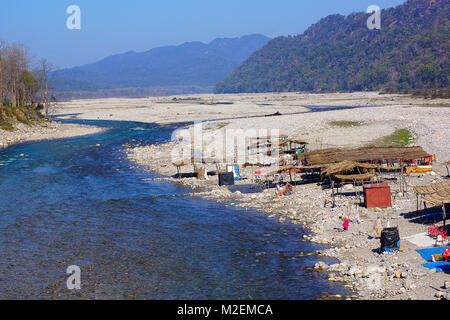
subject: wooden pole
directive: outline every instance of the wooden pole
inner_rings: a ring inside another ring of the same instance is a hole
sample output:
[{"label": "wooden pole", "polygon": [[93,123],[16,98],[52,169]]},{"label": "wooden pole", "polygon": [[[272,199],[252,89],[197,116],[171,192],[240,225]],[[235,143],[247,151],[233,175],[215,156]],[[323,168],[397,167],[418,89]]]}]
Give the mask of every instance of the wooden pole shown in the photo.
[{"label": "wooden pole", "polygon": [[332,207],[335,207],[335,200],[334,185],[334,180],[331,180],[331,177],[330,179],[332,191]]},{"label": "wooden pole", "polygon": [[409,201],[408,188],[408,177],[410,177],[405,175],[405,191],[408,199]]},{"label": "wooden pole", "polygon": [[445,229],[446,225],[446,214],[445,203],[443,203],[443,226]]},{"label": "wooden pole", "polygon": [[419,208],[419,197],[417,193],[416,196],[416,201],[417,199],[416,208],[416,214],[418,214]]}]

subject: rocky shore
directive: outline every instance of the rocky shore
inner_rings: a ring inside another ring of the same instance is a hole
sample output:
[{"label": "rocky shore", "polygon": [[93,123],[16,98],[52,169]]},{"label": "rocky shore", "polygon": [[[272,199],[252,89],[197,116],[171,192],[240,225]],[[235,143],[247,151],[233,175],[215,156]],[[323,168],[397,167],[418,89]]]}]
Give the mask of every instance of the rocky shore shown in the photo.
[{"label": "rocky shore", "polygon": [[30,126],[20,123],[16,124],[13,131],[0,130],[0,149],[16,144],[24,142],[44,140],[63,138],[93,134],[101,132],[103,129],[93,126],[74,124],[64,124],[52,121],[43,121]]},{"label": "rocky shore", "polygon": [[[336,197],[335,208],[331,207],[331,191],[316,183],[294,185],[293,194],[289,196],[277,196],[275,188],[261,189],[252,183],[252,172],[255,168],[241,168],[241,176],[245,179],[237,182],[234,187],[218,186],[216,176],[209,176],[208,180],[200,180],[194,177],[178,179],[176,170],[171,164],[169,155],[176,143],[172,142],[166,144],[135,147],[126,146],[129,159],[141,166],[143,170],[157,172],[168,177],[163,178],[192,188],[192,195],[225,203],[230,206],[256,209],[267,213],[269,217],[302,225],[311,234],[302,240],[329,245],[329,249],[316,252],[318,256],[336,257],[340,263],[329,266],[321,262],[315,266],[316,272],[329,272],[329,281],[341,282],[347,288],[354,290],[355,294],[348,299],[436,299],[448,294],[448,289],[443,288],[445,281],[449,281],[447,274],[422,267],[423,260],[416,251],[417,247],[403,238],[426,231],[426,224],[415,222],[412,218],[416,209],[415,197],[411,190],[404,194],[398,191],[393,194],[393,208],[379,209],[367,209],[358,205],[360,222],[349,207],[359,204],[361,200],[354,193],[353,185],[344,186],[344,194]],[[374,222],[379,218],[384,226],[395,226],[399,228],[401,240],[400,252],[379,254],[380,239],[375,237]],[[440,174],[433,173],[417,174],[409,178],[408,185],[422,185],[443,180]],[[342,231],[342,221],[338,218],[343,215],[350,218],[350,230]],[[399,189],[396,181],[389,183],[394,191]],[[184,167],[183,173],[193,171],[192,167]],[[211,164],[207,170],[215,170]]]}]

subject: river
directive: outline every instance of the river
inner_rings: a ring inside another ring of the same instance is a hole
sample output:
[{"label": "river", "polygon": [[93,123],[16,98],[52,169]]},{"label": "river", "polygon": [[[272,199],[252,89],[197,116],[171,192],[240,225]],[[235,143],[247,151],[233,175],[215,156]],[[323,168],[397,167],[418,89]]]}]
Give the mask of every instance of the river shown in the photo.
[{"label": "river", "polygon": [[[157,143],[169,140],[175,126],[164,127],[154,124],[127,122],[73,120],[75,122],[107,127],[107,131],[89,136],[21,144],[0,151],[0,211],[0,299],[316,299],[325,295],[352,294],[341,285],[328,282],[325,274],[318,273],[311,269],[319,258],[309,253],[322,247],[302,240],[304,232],[300,226],[268,218],[266,214],[251,210],[226,207],[225,204],[193,197],[157,197],[190,192],[186,188],[169,181],[144,181],[140,179],[159,177],[135,167],[127,159],[123,144]],[[81,290],[68,290],[66,270],[71,264],[81,267]]]}]

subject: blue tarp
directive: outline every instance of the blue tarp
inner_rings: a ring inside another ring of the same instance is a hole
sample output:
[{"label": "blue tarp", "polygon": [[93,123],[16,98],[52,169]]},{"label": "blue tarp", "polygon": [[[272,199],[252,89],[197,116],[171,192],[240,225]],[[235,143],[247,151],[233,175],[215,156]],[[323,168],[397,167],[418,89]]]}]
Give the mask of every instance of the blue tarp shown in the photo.
[{"label": "blue tarp", "polygon": [[450,272],[450,262],[440,261],[436,261],[438,262],[434,262],[423,264],[422,265],[427,268],[432,269],[436,269],[437,272],[443,272],[441,271]]},{"label": "blue tarp", "polygon": [[384,250],[385,251],[389,253],[392,253],[397,252],[400,246],[400,239],[397,243],[397,247],[395,248],[389,248],[385,247]]},{"label": "blue tarp", "polygon": [[234,179],[235,181],[239,181],[242,180],[240,176],[239,169],[239,168],[236,164],[234,167]]},{"label": "blue tarp", "polygon": [[450,246],[446,246],[448,247],[438,247],[434,248],[418,249],[416,250],[422,257],[424,259],[428,262],[422,265],[427,268],[432,269],[437,269],[435,270],[439,272],[446,271],[450,271],[450,261],[448,262],[442,261],[432,262],[432,255],[437,254],[441,254],[445,251],[443,250],[450,248]]}]

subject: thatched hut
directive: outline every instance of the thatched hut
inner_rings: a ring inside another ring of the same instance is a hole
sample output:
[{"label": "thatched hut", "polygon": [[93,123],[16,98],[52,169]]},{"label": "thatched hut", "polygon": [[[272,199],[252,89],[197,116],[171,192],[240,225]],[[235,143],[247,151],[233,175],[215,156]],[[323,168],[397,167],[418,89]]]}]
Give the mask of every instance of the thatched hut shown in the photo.
[{"label": "thatched hut", "polygon": [[300,161],[305,165],[311,165],[332,164],[346,161],[351,161],[377,163],[396,163],[413,161],[415,159],[423,159],[431,156],[420,147],[418,145],[413,147],[366,147],[355,149],[343,149],[333,148],[313,151],[295,155],[295,158]]}]

